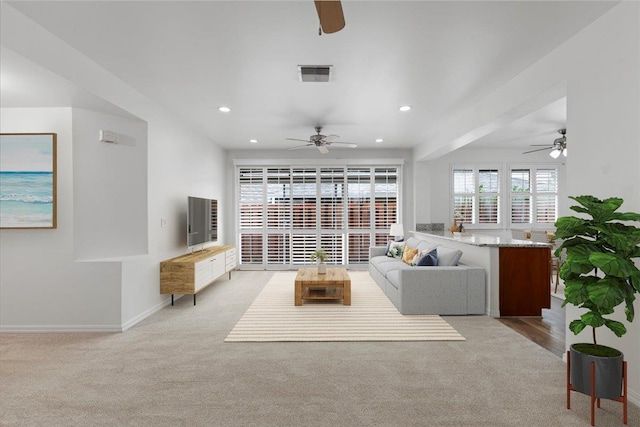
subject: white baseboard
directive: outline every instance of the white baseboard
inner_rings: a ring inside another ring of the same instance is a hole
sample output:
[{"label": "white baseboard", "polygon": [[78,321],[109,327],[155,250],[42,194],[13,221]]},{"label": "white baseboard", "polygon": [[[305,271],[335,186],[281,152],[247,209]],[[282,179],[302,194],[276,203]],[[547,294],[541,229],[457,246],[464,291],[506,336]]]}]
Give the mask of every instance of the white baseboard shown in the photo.
[{"label": "white baseboard", "polygon": [[0,325],[0,333],[73,333],[71,332],[80,333],[94,333],[98,332],[107,333],[118,333],[126,331],[148,317],[170,304],[170,299],[166,299],[155,306],[138,315],[121,325]]},{"label": "white baseboard", "polygon": [[170,298],[167,298],[156,305],[143,312],[131,319],[126,322],[122,324],[121,331],[123,332],[129,329],[148,317],[160,310],[171,303]]}]

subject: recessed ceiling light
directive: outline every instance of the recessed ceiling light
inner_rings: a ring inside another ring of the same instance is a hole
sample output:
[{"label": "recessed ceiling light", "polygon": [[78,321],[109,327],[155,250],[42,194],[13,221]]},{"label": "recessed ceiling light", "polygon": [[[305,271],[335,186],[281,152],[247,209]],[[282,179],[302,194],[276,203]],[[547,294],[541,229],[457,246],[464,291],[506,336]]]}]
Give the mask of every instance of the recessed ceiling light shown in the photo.
[{"label": "recessed ceiling light", "polygon": [[411,111],[412,107],[408,105],[404,105],[400,107],[399,106],[399,110],[403,112]]},{"label": "recessed ceiling light", "polygon": [[374,141],[377,143],[382,143],[383,141],[383,139],[381,138],[379,138]]},{"label": "recessed ceiling light", "polygon": [[259,142],[258,141],[257,139],[256,139],[250,139],[249,142],[254,144]]},{"label": "recessed ceiling light", "polygon": [[224,106],[220,106],[219,108],[218,106],[218,110],[221,112],[227,113],[231,111],[232,110],[228,107]]}]

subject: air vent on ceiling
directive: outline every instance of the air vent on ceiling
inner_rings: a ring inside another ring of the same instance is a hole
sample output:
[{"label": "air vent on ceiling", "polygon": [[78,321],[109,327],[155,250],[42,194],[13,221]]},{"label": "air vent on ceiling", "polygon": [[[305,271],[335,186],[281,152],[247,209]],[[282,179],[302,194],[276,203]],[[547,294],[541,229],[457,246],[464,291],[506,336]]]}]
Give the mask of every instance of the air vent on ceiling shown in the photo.
[{"label": "air vent on ceiling", "polygon": [[332,65],[299,65],[298,70],[299,80],[302,82],[329,82],[331,77]]}]

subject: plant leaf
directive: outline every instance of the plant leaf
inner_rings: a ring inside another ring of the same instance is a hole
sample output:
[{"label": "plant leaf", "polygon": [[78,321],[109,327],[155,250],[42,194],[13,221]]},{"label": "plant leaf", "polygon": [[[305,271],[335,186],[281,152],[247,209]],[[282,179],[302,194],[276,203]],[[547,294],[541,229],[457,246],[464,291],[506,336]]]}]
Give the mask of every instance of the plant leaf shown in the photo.
[{"label": "plant leaf", "polygon": [[575,335],[578,335],[587,325],[583,322],[580,320],[575,320],[570,323],[569,328]]},{"label": "plant leaf", "polygon": [[588,298],[598,307],[613,311],[613,308],[625,301],[625,286],[626,282],[620,279],[611,277],[612,278],[606,277],[588,285]]},{"label": "plant leaf", "polygon": [[565,281],[565,302],[571,303],[572,305],[579,306],[590,299],[587,285],[591,283],[595,283],[599,278],[592,276],[579,276],[579,277]]},{"label": "plant leaf", "polygon": [[605,324],[607,327],[609,329],[616,334],[616,336],[620,337],[624,335],[627,331],[625,326],[620,322],[613,320],[607,319],[603,319]]},{"label": "plant leaf", "polygon": [[570,272],[578,274],[586,274],[592,271],[594,267],[590,260],[590,254],[598,250],[597,246],[590,244],[585,244],[581,245],[571,246],[567,247],[566,260],[561,269],[561,274],[564,270],[565,273]]},{"label": "plant leaf", "polygon": [[616,214],[613,219],[623,221],[640,221],[640,213],[631,212],[628,212],[624,213],[616,213]]},{"label": "plant leaf", "polygon": [[555,236],[557,238],[561,238],[563,239],[583,234],[588,230],[587,228],[588,222],[583,219],[572,216],[558,218],[555,224],[556,229]]},{"label": "plant leaf", "polygon": [[594,311],[590,311],[581,315],[581,319],[585,324],[594,328],[600,327],[604,325],[604,319],[600,313]]},{"label": "plant leaf", "polygon": [[628,289],[627,287],[627,295],[625,299],[625,315],[628,322],[633,322],[634,318],[634,305],[635,297],[633,289]]},{"label": "plant leaf", "polygon": [[602,270],[605,274],[625,279],[631,276],[637,269],[632,262],[614,254],[611,253],[591,252],[588,257],[589,262],[598,268]]}]

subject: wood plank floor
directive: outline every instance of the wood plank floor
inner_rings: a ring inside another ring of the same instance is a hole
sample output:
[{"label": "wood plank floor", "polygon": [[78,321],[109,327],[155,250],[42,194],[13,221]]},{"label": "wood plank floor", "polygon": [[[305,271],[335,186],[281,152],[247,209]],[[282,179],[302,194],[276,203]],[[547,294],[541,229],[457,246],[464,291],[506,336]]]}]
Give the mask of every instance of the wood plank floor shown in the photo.
[{"label": "wood plank floor", "polygon": [[561,307],[563,300],[553,297],[551,299],[551,309],[542,309],[542,318],[520,317],[516,317],[498,318],[499,321],[534,342],[558,356],[562,358],[565,352],[565,308]]}]

